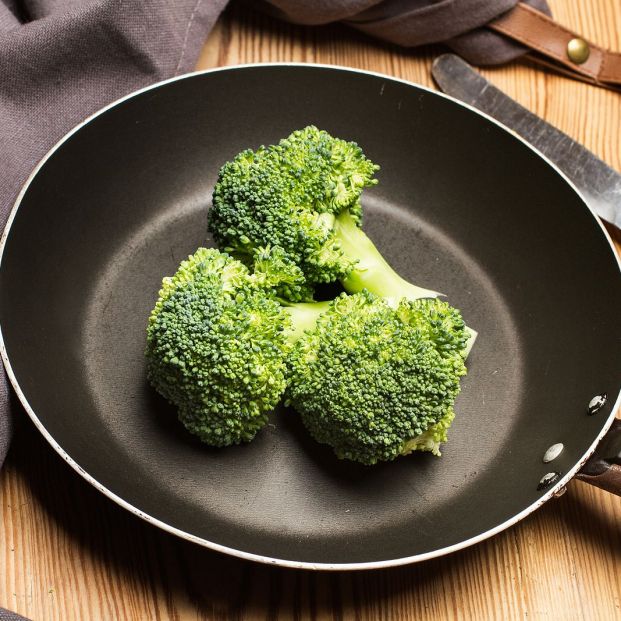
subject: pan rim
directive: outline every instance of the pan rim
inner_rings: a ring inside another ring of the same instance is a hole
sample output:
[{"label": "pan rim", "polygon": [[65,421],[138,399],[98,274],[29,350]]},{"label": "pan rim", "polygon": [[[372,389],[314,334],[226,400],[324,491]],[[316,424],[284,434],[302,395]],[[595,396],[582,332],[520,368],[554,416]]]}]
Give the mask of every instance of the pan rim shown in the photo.
[{"label": "pan rim", "polygon": [[[347,563],[317,563],[276,558],[240,550],[199,537],[155,518],[114,493],[82,468],[62,447],[43,425],[22,391],[9,359],[0,324],[0,353],[11,384],[24,408],[36,427],[52,447],[78,474],[99,491],[116,503],[147,522],[183,539],[221,553],[265,564],[300,569],[339,571],[362,570],[388,568],[420,562],[450,554],[481,542],[509,528],[529,515],[559,493],[577,473],[592,454],[611,426],[621,405],[621,386],[608,418],[603,423],[601,432],[575,465],[537,500],[507,520],[477,535],[454,544],[423,553],[395,559]],[[601,229],[621,274],[621,260],[607,230],[573,182],[553,162],[520,136],[492,117],[470,105],[441,92],[417,83],[378,72],[343,66],[318,63],[286,62],[272,62],[229,65],[177,75],[134,91],[110,103],[87,117],[68,132],[46,153],[33,170],[20,190],[13,205],[0,241],[0,271],[8,237],[18,209],[32,182],[50,157],[72,136],[97,117],[128,100],[141,94],[184,79],[218,72],[243,70],[251,68],[276,67],[314,68],[342,71],[376,77],[418,88],[428,93],[451,101],[488,120],[521,142],[556,172],[576,194]]]}]

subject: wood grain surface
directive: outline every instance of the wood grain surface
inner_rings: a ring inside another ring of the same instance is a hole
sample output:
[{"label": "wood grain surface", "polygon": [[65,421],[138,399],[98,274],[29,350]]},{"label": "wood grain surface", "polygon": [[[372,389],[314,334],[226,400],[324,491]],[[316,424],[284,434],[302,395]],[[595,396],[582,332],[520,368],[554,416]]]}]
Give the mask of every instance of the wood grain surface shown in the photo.
[{"label": "wood grain surface", "polygon": [[[476,620],[537,619],[607,621],[621,618],[621,499],[578,482],[571,482],[565,495],[550,502],[516,526],[479,545],[444,558],[402,568],[356,573],[316,573],[268,567],[223,556],[175,538],[139,520],[101,495],[70,469],[51,449],[24,415],[18,422],[15,440],[0,479],[0,605],[37,620],[330,619],[338,620],[455,619]],[[280,61],[322,62],[369,69],[430,85],[430,62],[440,48],[410,51],[382,44],[339,26],[308,29],[280,23],[235,6],[224,14],[206,43],[199,64],[200,68],[249,62]],[[522,62],[483,73],[510,95],[587,146],[617,169],[621,169],[621,95],[553,75]],[[617,0],[548,0],[557,19],[603,45],[621,50],[621,6]]]}]

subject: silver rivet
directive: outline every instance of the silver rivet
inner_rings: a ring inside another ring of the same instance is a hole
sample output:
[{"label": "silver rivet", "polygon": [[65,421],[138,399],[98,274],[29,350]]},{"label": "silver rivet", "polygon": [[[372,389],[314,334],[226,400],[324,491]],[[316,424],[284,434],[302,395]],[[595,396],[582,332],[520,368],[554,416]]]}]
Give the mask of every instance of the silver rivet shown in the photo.
[{"label": "silver rivet", "polygon": [[543,457],[543,462],[548,463],[552,461],[558,457],[564,449],[564,445],[560,442],[549,447],[546,451]]},{"label": "silver rivet", "polygon": [[538,491],[548,487],[559,479],[561,473],[555,472],[549,472],[543,476],[538,485],[537,488]]},{"label": "silver rivet", "polygon": [[603,393],[592,398],[588,405],[588,414],[592,415],[599,411],[605,404],[607,400],[607,393]]}]

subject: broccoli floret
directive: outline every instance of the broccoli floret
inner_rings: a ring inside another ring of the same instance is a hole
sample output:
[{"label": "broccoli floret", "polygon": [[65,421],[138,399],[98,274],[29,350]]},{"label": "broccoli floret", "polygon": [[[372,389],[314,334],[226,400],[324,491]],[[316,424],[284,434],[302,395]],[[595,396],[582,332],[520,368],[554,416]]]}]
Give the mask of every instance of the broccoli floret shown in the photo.
[{"label": "broccoli floret", "polygon": [[366,289],[384,297],[396,306],[402,298],[436,297],[439,293],[411,285],[395,273],[360,227],[362,219],[360,196],[364,188],[378,183],[373,177],[379,167],[366,158],[358,144],[335,138],[312,125],[293,133],[276,145],[243,152],[222,167],[213,194],[213,204],[208,217],[208,227],[220,246],[251,265],[257,248],[269,245],[283,247],[287,260],[301,268],[310,289],[317,284],[341,280],[346,290],[353,293]]},{"label": "broccoli floret", "polygon": [[305,332],[294,345],[290,357],[290,377],[286,398],[301,415],[302,421],[316,440],[331,446],[338,457],[368,464],[390,460],[415,450],[427,450],[439,455],[439,443],[446,440],[446,431],[453,418],[453,405],[459,391],[459,379],[466,373],[464,351],[469,335],[457,310],[440,300],[401,301],[395,310],[378,296],[365,291],[357,294],[338,296],[318,319],[314,330]]},{"label": "broccoli floret", "polygon": [[258,260],[253,274],[237,260],[216,250],[201,248],[181,264],[174,277],[164,279],[158,300],[149,318],[147,330],[147,377],[156,390],[177,407],[179,418],[188,430],[210,445],[223,446],[250,441],[267,422],[268,414],[280,401],[286,386],[286,361],[295,331],[291,317],[295,312],[298,322],[312,327],[314,318],[326,306],[307,304],[294,311],[284,308],[275,297],[273,287],[283,283],[295,290],[300,277],[298,269],[283,261],[280,249],[261,249],[257,254]]}]

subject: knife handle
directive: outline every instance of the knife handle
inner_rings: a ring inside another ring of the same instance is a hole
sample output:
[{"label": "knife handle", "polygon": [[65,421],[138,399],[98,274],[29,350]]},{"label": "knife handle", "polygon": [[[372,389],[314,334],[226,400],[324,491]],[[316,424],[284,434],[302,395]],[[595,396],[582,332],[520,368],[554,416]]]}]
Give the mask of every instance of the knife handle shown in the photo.
[{"label": "knife handle", "polygon": [[618,88],[621,83],[621,53],[609,51],[592,43],[556,22],[548,16],[526,4],[518,2],[515,7],[497,19],[489,23],[488,27],[528,47],[537,53],[530,57],[537,62],[543,64],[572,77],[607,88]]}]

